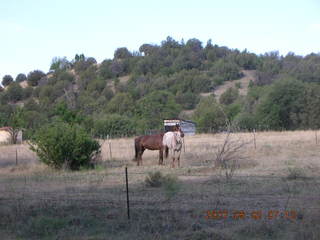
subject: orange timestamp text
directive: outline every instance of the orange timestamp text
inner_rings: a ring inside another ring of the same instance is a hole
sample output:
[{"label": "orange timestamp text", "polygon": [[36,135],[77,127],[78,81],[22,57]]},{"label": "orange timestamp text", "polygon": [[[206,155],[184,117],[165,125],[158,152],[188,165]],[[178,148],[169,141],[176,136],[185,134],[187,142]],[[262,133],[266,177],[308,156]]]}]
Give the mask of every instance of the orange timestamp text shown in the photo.
[{"label": "orange timestamp text", "polygon": [[297,219],[297,212],[294,210],[286,210],[282,211],[278,210],[268,210],[270,211],[255,210],[251,211],[239,210],[227,211],[229,210],[210,210],[206,211],[205,219],[217,219],[215,220],[231,218],[235,220],[247,219],[250,218],[255,220],[268,219],[270,220],[275,219],[279,219],[279,218],[295,220]]}]

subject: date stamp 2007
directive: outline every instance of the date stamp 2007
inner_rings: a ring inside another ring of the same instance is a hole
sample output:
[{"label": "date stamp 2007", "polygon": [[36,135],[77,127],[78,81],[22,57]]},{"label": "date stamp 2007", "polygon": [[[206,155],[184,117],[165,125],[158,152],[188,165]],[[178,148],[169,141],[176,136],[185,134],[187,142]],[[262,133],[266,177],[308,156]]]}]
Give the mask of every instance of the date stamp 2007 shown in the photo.
[{"label": "date stamp 2007", "polygon": [[205,219],[217,219],[215,220],[231,218],[235,220],[243,219],[247,219],[250,218],[256,220],[267,219],[269,220],[282,218],[285,219],[296,220],[297,218],[297,211],[293,210],[287,210],[283,211],[277,210],[267,210],[269,211],[255,210],[251,211],[237,210],[230,211],[226,210],[208,210],[205,215]]}]

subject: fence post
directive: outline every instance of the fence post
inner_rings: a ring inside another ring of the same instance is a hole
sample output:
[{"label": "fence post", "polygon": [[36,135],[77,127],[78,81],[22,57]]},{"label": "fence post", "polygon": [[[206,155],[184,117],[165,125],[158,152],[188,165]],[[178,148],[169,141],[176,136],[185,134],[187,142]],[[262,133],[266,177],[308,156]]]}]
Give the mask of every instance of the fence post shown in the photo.
[{"label": "fence post", "polygon": [[185,141],[183,137],[183,144],[184,154],[185,152]]},{"label": "fence post", "polygon": [[108,142],[110,155],[110,160],[112,160],[112,153],[111,142],[111,138],[110,140],[109,135],[107,135]]},{"label": "fence post", "polygon": [[17,147],[16,150],[16,167],[18,164],[18,156]]},{"label": "fence post", "polygon": [[253,129],[253,133],[254,141],[254,147],[256,150],[256,140],[255,133],[255,129]]},{"label": "fence post", "polygon": [[129,199],[129,195],[128,180],[128,175],[127,166],[126,164],[125,171],[126,185],[126,189],[127,205],[127,215],[129,221],[130,219],[130,210]]},{"label": "fence post", "polygon": [[316,146],[318,144],[317,131],[316,129],[315,131],[315,138]]}]

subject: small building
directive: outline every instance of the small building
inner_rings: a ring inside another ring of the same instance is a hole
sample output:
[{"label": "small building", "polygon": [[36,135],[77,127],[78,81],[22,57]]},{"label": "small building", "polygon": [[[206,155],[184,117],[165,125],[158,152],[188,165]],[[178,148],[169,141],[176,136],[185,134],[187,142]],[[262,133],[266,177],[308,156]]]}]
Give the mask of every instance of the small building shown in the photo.
[{"label": "small building", "polygon": [[196,126],[195,122],[189,120],[177,119],[167,119],[165,120],[164,121],[164,126],[165,132],[171,131],[176,124],[178,124],[186,136],[187,135],[194,135],[196,132]]}]

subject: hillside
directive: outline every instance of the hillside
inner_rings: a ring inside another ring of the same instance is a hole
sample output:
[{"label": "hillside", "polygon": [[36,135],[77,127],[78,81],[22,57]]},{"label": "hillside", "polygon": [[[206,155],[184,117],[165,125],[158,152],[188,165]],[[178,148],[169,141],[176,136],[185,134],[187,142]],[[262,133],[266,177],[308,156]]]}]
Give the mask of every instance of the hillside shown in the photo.
[{"label": "hillside", "polygon": [[[6,87],[0,90],[0,126],[12,125],[12,117],[18,110],[18,106],[22,107],[24,128],[34,130],[45,124],[67,116],[74,116],[78,123],[94,135],[130,135],[142,133],[149,129],[160,129],[164,118],[185,117],[195,121],[202,132],[208,129],[219,129],[224,127],[226,116],[242,129],[286,129],[319,128],[320,111],[317,107],[320,103],[320,54],[312,54],[302,57],[291,53],[286,56],[280,56],[276,51],[260,55],[212,44],[211,39],[205,45],[197,39],[190,39],[186,42],[179,42],[169,37],[159,45],[142,44],[138,52],[131,52],[125,47],[115,49],[114,59],[107,59],[98,64],[94,58],[78,54],[70,61],[65,58],[54,58],[48,74],[35,69],[26,75],[20,73],[15,82],[8,74],[2,82]],[[214,92],[215,98],[210,97]],[[276,101],[277,107],[273,107]]]},{"label": "hillside", "polygon": [[237,83],[240,87],[239,88],[239,94],[243,96],[247,95],[248,90],[250,81],[255,82],[256,78],[255,73],[256,75],[256,70],[244,70],[240,71],[242,72],[244,76],[241,78],[236,80],[232,80],[224,82],[224,83],[216,88],[213,93],[217,100],[219,100],[220,96],[229,88],[237,88]]}]

